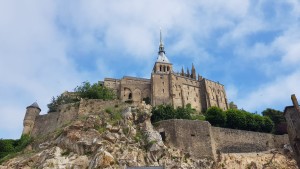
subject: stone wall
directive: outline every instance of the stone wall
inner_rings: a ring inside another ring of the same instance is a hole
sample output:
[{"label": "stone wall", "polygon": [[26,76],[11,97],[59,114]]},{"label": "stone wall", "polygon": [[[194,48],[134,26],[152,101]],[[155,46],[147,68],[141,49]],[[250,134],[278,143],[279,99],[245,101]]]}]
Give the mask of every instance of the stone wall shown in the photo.
[{"label": "stone wall", "polygon": [[78,116],[82,116],[86,115],[90,113],[95,113],[104,111],[107,107],[111,107],[116,105],[120,103],[120,101],[118,100],[105,101],[98,99],[92,99],[86,100],[82,99],[80,102],[76,103],[62,105],[58,108],[57,112],[54,112],[43,115],[38,115],[35,120],[33,130],[32,128],[31,136],[45,135],[51,132],[52,132],[77,118]]},{"label": "stone wall", "polygon": [[241,130],[222,128],[216,127],[212,127],[212,133],[214,141],[215,139],[216,149],[217,149],[222,152],[227,153],[234,153],[251,152],[255,152],[264,151],[276,148],[282,148],[283,144],[287,144],[288,142],[288,136],[286,135],[276,135],[265,133],[256,132]]},{"label": "stone wall", "polygon": [[171,146],[173,146],[182,150],[197,158],[210,158],[215,159],[215,148],[211,138],[211,128],[209,123],[205,121],[204,122],[200,121],[193,120],[172,119],[174,120],[169,120],[158,122],[156,129],[163,135],[165,135],[165,143]]},{"label": "stone wall", "polygon": [[172,74],[171,82],[173,103],[174,107],[180,107],[188,105],[186,104],[191,104],[192,108],[194,108],[199,111],[203,109],[202,108],[200,97],[200,82],[195,79],[189,77],[181,76],[180,76],[176,74]]},{"label": "stone wall", "polygon": [[212,81],[207,79],[203,79],[201,82],[204,89],[203,89],[205,97],[204,101],[206,102],[204,109],[206,110],[207,109],[210,107],[214,106],[219,107],[224,110],[226,110],[228,109],[228,105],[227,100],[225,89],[223,85],[217,82]]},{"label": "stone wall", "polygon": [[136,104],[140,103],[144,98],[151,97],[151,86],[150,79],[139,78],[127,76],[125,76],[121,79],[105,78],[104,81],[104,86],[113,89],[117,96],[117,98],[124,102],[129,100]]},{"label": "stone wall", "polygon": [[257,152],[264,151],[276,148],[283,148],[283,145],[289,143],[288,135],[276,135],[265,133],[247,131],[215,127],[213,127],[206,121],[187,120],[173,119],[159,122],[155,124],[156,128],[161,134],[164,139],[165,143],[169,145],[180,149],[192,154],[196,157],[200,158],[207,157],[215,159],[215,155],[217,151],[225,153],[236,153],[253,152]]}]

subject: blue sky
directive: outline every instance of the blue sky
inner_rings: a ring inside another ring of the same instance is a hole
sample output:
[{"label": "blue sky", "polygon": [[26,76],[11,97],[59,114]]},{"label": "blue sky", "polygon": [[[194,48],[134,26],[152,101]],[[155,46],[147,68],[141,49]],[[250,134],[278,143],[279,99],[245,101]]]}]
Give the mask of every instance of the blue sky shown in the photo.
[{"label": "blue sky", "polygon": [[157,57],[159,41],[159,29],[162,28],[166,53],[169,59],[173,63],[175,71],[180,71],[181,67],[188,68],[194,63],[197,72],[206,78],[219,82],[225,85],[226,90],[229,101],[234,101],[239,107],[252,112],[260,112],[268,107],[283,110],[285,106],[291,105],[290,97],[293,93],[300,97],[300,2],[296,0],[275,1],[271,0],[192,0],[188,1],[170,0],[161,1],[153,0],[103,1],[99,0],[81,1],[38,0],[24,1],[9,0],[0,2],[0,104],[0,138],[17,138],[21,135],[26,107],[36,100],[42,109],[42,115],[48,111],[46,106],[50,99],[66,90],[72,90],[83,81],[97,82],[105,77],[120,78],[125,75],[149,78],[154,63]]}]

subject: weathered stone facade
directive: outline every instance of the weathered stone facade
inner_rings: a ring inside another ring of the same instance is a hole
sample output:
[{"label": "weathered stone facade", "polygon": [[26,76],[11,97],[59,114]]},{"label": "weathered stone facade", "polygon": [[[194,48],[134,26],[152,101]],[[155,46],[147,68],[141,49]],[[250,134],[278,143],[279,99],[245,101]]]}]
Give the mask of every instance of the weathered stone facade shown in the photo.
[{"label": "weathered stone facade", "polygon": [[287,127],[290,143],[291,146],[294,152],[295,159],[297,162],[299,168],[300,166],[300,109],[299,104],[295,95],[292,95],[291,97],[293,104],[293,106],[287,106],[284,111],[284,115],[286,119],[287,123]]},{"label": "weathered stone facade", "polygon": [[68,104],[61,105],[56,112],[52,112],[44,115],[39,115],[41,110],[36,103],[32,104],[32,105],[27,107],[27,110],[24,118],[24,122],[23,134],[28,134],[34,137],[41,135],[46,135],[65,125],[74,120],[80,117],[88,114],[97,112],[102,113],[106,108],[121,104],[119,100],[103,101],[104,100],[94,99],[86,100],[82,99],[80,102]]},{"label": "weathered stone facade", "polygon": [[175,119],[171,120],[161,121],[155,124],[156,128],[160,133],[165,144],[182,150],[185,152],[190,154],[195,157],[200,158],[210,158],[216,160],[217,152],[224,153],[236,153],[259,152],[265,151],[277,148],[283,148],[285,144],[289,144],[289,139],[287,135],[272,135],[274,134],[256,132],[232,129],[216,127],[211,126],[209,122],[205,121]]},{"label": "weathered stone facade", "polygon": [[103,82],[105,86],[113,89],[120,100],[125,101],[131,101],[136,104],[147,98],[151,100],[152,106],[163,104],[171,104],[175,107],[183,107],[189,104],[198,111],[204,111],[213,106],[217,106],[224,110],[228,109],[227,99],[224,85],[204,78],[200,75],[196,76],[196,70],[193,65],[190,73],[188,69],[186,74],[182,68],[181,73],[174,73],[172,64],[165,55],[164,46],[161,39],[157,60],[154,65],[150,79],[131,77],[126,76],[121,79],[105,78]]}]

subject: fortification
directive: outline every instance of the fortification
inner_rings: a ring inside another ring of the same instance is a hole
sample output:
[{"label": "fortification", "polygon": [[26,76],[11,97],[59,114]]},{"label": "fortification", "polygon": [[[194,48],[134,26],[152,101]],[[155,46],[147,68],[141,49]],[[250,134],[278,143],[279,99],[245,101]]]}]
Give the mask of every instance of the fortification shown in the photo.
[{"label": "fortification", "polygon": [[22,135],[28,134],[30,135],[34,126],[36,118],[39,114],[41,111],[41,110],[36,102],[34,102],[34,103],[26,108],[26,112],[23,122],[23,130]]},{"label": "fortification", "polygon": [[156,128],[162,136],[163,140],[167,145],[175,147],[184,151],[197,158],[211,158],[216,160],[216,156],[217,152],[228,153],[235,153],[258,152],[270,150],[276,148],[283,148],[284,145],[289,143],[288,135],[276,135],[265,133],[247,131],[232,129],[225,128],[213,127],[206,121],[198,121],[175,119],[158,122],[159,123],[155,124]]},{"label": "fortification", "polygon": [[154,106],[162,104],[170,104],[176,107],[183,107],[189,104],[198,111],[204,111],[210,107],[216,106],[224,110],[228,109],[227,97],[224,86],[218,82],[213,81],[196,74],[196,69],[192,63],[191,74],[188,68],[186,72],[182,68],[181,73],[176,73],[173,69],[173,65],[166,56],[161,34],[160,35],[160,42],[157,60],[154,64],[150,79],[131,77],[126,76],[121,79],[105,78],[103,84],[105,86],[113,89],[120,100],[124,102],[134,102],[132,103],[137,104],[144,100],[150,100],[151,105]]},{"label": "fortification", "polygon": [[35,103],[30,106],[28,106],[24,120],[24,125],[23,134],[28,134],[34,137],[40,135],[46,135],[65,125],[81,116],[91,113],[99,113],[104,112],[105,108],[117,105],[121,105],[120,104],[119,100],[105,101],[98,99],[92,99],[88,100],[82,99],[80,102],[68,104],[61,105],[56,112],[52,112],[44,115],[39,115],[41,109],[39,108],[37,103]]}]

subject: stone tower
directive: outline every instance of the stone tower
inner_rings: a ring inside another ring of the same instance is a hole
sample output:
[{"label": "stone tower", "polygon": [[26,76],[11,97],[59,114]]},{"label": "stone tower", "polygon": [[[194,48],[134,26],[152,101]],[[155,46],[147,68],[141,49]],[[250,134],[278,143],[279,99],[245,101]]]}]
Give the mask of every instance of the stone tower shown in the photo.
[{"label": "stone tower", "polygon": [[160,31],[160,43],[159,48],[158,57],[153,68],[153,70],[151,76],[152,88],[151,86],[152,94],[152,101],[151,101],[153,106],[163,104],[171,104],[170,92],[170,82],[172,70],[172,65],[168,59],[165,54],[164,47],[162,39],[162,35]]},{"label": "stone tower", "polygon": [[35,121],[36,117],[38,116],[41,111],[41,110],[36,102],[34,102],[34,103],[26,108],[26,112],[23,122],[23,126],[24,126],[23,130],[22,135],[27,134],[29,134],[30,135],[32,131]]}]

